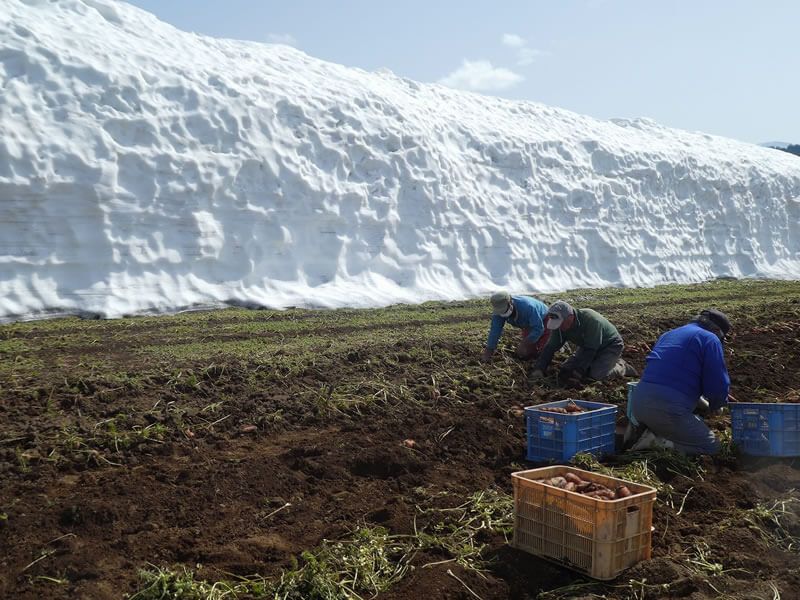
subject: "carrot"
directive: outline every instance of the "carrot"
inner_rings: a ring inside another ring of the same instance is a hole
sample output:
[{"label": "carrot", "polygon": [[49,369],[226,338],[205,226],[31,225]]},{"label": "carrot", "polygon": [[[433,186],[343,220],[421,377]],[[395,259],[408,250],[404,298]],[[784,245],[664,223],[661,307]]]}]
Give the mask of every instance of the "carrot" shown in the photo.
[{"label": "carrot", "polygon": [[622,498],[631,496],[632,494],[628,487],[626,486],[621,486],[616,489],[616,494],[618,498]]}]

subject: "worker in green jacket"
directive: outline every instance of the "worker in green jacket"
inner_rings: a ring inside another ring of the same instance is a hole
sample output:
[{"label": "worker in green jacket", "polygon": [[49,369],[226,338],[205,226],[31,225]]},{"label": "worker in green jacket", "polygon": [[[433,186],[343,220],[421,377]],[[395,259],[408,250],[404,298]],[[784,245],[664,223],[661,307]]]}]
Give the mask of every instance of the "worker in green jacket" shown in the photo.
[{"label": "worker in green jacket", "polygon": [[637,370],[620,358],[624,348],[624,342],[614,325],[594,310],[587,308],[574,308],[564,301],[560,300],[549,306],[547,327],[552,330],[549,340],[542,350],[528,378],[532,380],[542,379],[555,353],[568,341],[579,348],[563,363],[558,374],[561,381],[586,377],[596,380],[603,380],[616,377],[637,377]]}]

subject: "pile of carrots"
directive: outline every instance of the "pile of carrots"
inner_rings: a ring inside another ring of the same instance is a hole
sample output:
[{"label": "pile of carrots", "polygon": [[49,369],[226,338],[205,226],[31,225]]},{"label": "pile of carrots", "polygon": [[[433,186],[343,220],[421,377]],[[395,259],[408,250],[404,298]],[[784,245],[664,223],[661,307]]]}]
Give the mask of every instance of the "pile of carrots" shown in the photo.
[{"label": "pile of carrots", "polygon": [[582,494],[596,499],[605,500],[614,500],[631,496],[633,494],[628,487],[624,485],[615,488],[611,488],[600,483],[584,480],[574,473],[568,472],[561,476],[535,480],[538,483]]},{"label": "pile of carrots", "polygon": [[587,410],[581,407],[571,400],[570,400],[565,407],[534,407],[538,410],[557,413],[566,414],[580,413],[587,412]]}]

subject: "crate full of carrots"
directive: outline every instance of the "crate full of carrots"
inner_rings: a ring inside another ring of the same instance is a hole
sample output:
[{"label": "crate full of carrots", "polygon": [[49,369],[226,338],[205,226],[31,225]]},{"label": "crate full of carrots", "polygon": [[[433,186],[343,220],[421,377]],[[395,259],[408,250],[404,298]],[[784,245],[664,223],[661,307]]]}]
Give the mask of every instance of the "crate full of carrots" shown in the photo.
[{"label": "crate full of carrots", "polygon": [[612,579],[625,569],[640,561],[649,559],[651,554],[652,509],[656,496],[655,488],[567,466],[551,466],[512,473],[514,492],[514,521],[513,546],[537,556],[554,561],[596,579],[605,580]]},{"label": "crate full of carrots", "polygon": [[605,454],[613,454],[615,450],[615,434],[617,406],[612,404],[579,400],[563,400],[524,408],[527,431],[527,460],[538,462],[565,462],[581,451],[599,456]]}]

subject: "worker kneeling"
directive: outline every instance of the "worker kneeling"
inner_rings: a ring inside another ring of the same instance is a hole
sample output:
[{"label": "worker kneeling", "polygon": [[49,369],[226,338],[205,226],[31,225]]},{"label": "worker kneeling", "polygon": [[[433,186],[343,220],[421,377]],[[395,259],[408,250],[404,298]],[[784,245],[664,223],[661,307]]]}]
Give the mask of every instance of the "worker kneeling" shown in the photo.
[{"label": "worker kneeling", "polygon": [[718,454],[721,445],[719,440],[699,416],[694,414],[696,409],[704,407],[707,400],[707,411],[716,412],[728,404],[730,381],[724,359],[722,342],[730,329],[730,322],[725,314],[716,310],[704,310],[688,324],[663,333],[646,358],[646,367],[631,396],[631,413],[635,421],[647,428],[630,448],[634,450],[656,447],[671,448],[689,454]]},{"label": "worker kneeling", "polygon": [[489,362],[495,351],[503,329],[506,323],[521,329],[521,340],[516,350],[516,356],[523,360],[529,360],[538,357],[549,337],[550,331],[545,329],[547,322],[547,305],[535,298],[524,296],[511,296],[507,291],[498,291],[490,297],[493,313],[490,330],[486,345],[481,358],[483,362]]}]

